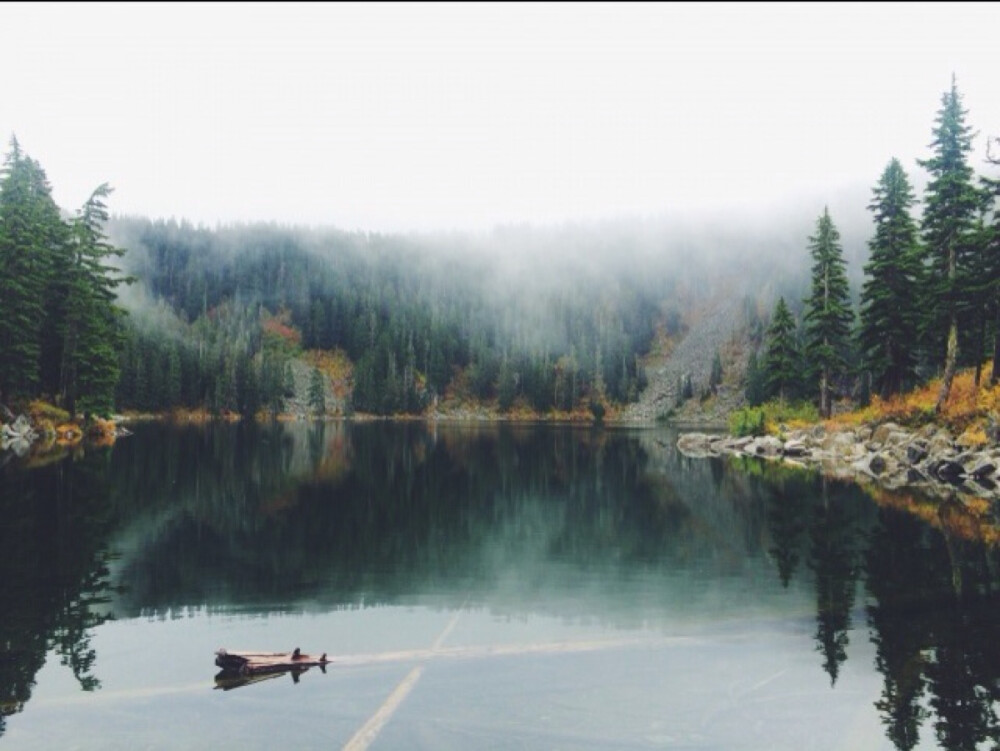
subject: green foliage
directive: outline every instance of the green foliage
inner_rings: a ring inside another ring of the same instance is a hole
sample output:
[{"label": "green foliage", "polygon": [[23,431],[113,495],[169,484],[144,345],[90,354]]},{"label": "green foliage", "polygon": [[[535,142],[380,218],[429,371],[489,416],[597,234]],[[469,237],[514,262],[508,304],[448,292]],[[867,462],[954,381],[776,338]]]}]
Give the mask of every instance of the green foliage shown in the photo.
[{"label": "green foliage", "polygon": [[758,407],[747,407],[734,411],[729,417],[729,429],[731,434],[736,436],[755,435],[762,435],[782,424],[814,424],[822,418],[814,403],[803,401],[784,402],[780,401],[769,401]]},{"label": "green foliage", "polygon": [[831,412],[831,397],[835,379],[846,371],[846,352],[849,346],[853,312],[850,305],[849,288],[839,233],[832,221],[828,209],[824,209],[817,222],[816,234],[810,238],[809,250],[813,261],[811,294],[805,301],[806,356],[818,374],[820,413],[827,418]]},{"label": "green foliage", "polygon": [[869,243],[870,259],[864,269],[867,278],[862,288],[859,340],[863,365],[872,375],[882,398],[888,398],[914,379],[916,360],[914,349],[918,339],[921,299],[922,270],[916,224],[910,214],[915,199],[908,178],[899,161],[893,158],[885,169],[873,193],[873,201],[868,207],[874,214],[875,234]]},{"label": "green foliage", "polygon": [[746,407],[734,411],[729,418],[729,432],[735,437],[752,436],[760,436],[765,434],[766,415],[763,407]]},{"label": "green foliage", "polygon": [[975,224],[984,196],[975,186],[973,171],[966,158],[972,148],[972,131],[965,122],[966,113],[953,75],[950,89],[943,94],[933,131],[932,157],[919,163],[930,175],[925,193],[922,229],[927,273],[922,295],[926,312],[924,327],[934,345],[944,352],[944,382],[937,406],[939,410],[947,397],[957,365],[959,338],[977,301],[976,289],[978,245],[976,241]]},{"label": "green foliage", "polygon": [[112,190],[106,184],[98,187],[70,223],[63,222],[40,164],[22,153],[14,138],[0,180],[0,353],[0,398],[34,394],[42,390],[66,406],[69,412],[104,415],[112,412],[117,379],[123,312],[115,303],[115,287],[127,281],[108,260],[124,253],[108,243],[102,229],[108,218],[104,201]]},{"label": "green foliage", "polygon": [[[355,365],[352,403],[358,411],[378,413],[418,412],[453,386],[464,385],[473,399],[502,402],[508,410],[518,398],[542,411],[583,407],[595,393],[615,404],[635,399],[646,383],[639,359],[650,348],[665,286],[662,279],[649,278],[648,270],[625,281],[622,294],[606,295],[608,278],[561,266],[495,285],[497,269],[469,254],[436,247],[432,253],[410,238],[330,231],[315,233],[260,224],[207,230],[181,223],[120,219],[115,234],[129,242],[128,270],[142,277],[154,299],[161,300],[183,321],[215,322],[214,313],[226,305],[232,310],[288,310],[288,325],[301,332],[303,348],[342,349]],[[259,348],[256,334],[245,346],[226,345],[255,355]]]},{"label": "green foliage", "polygon": [[748,359],[747,369],[745,374],[744,389],[745,398],[750,406],[758,406],[764,402],[767,397],[767,391],[766,372],[760,365],[756,350],[753,350]]},{"label": "green foliage", "polygon": [[45,293],[53,274],[55,259],[64,241],[65,228],[53,199],[47,177],[39,164],[22,152],[16,138],[12,138],[0,178],[0,354],[0,399],[34,395],[40,387],[43,324],[45,320]]},{"label": "green foliage", "polygon": [[795,338],[796,323],[782,296],[778,301],[772,316],[771,323],[766,332],[767,346],[763,367],[767,395],[777,395],[782,401],[789,397],[793,389],[801,382],[800,365],[801,358]]}]

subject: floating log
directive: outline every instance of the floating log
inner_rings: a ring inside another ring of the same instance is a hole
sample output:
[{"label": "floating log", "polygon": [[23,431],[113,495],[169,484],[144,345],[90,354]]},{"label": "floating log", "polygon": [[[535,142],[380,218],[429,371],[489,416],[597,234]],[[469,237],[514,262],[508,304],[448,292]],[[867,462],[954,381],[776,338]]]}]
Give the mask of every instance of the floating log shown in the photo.
[{"label": "floating log", "polygon": [[298,647],[291,652],[268,652],[229,651],[221,647],[216,653],[215,664],[224,671],[244,676],[282,672],[292,670],[303,670],[315,666],[323,667],[330,662],[325,652],[319,657],[303,654]]}]

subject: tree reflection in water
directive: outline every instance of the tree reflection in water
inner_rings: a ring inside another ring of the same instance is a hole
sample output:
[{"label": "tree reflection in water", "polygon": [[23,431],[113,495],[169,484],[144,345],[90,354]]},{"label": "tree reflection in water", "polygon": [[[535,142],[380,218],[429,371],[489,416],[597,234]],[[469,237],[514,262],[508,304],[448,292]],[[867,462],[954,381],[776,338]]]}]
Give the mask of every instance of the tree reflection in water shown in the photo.
[{"label": "tree reflection in water", "polygon": [[[676,453],[670,433],[523,426],[445,427],[431,424],[321,424],[311,425],[140,426],[132,439],[26,471],[9,463],[0,470],[0,726],[30,698],[37,674],[50,653],[71,669],[83,691],[99,688],[97,656],[89,643],[96,627],[110,617],[153,616],[186,607],[211,609],[288,607],[290,595],[328,609],[404,601],[412,592],[433,592],[442,602],[491,597],[510,577],[543,571],[554,580],[503,606],[563,616],[578,613],[579,600],[556,601],[560,586],[596,571],[589,584],[610,587],[598,612],[581,614],[626,626],[675,607],[676,599],[636,606],[625,584],[636,571],[652,572],[666,582],[743,576],[757,566],[781,597],[793,586],[814,588],[817,662],[835,687],[858,631],[867,628],[884,688],[874,706],[892,743],[901,750],[932,742],[945,749],[970,749],[1000,742],[1000,725],[995,708],[1000,680],[1000,576],[996,551],[885,503],[875,504],[862,488],[756,460],[691,460]],[[532,559],[546,564],[533,570],[512,568]]]},{"label": "tree reflection in water", "polygon": [[82,457],[68,456],[37,471],[19,472],[8,466],[0,471],[0,639],[0,736],[6,729],[5,717],[20,711],[31,696],[37,674],[51,649],[70,670],[85,692],[101,687],[95,672],[96,652],[89,646],[92,630],[110,618],[105,605],[109,599],[108,553],[102,548],[113,523],[107,502],[109,449],[95,450]]}]

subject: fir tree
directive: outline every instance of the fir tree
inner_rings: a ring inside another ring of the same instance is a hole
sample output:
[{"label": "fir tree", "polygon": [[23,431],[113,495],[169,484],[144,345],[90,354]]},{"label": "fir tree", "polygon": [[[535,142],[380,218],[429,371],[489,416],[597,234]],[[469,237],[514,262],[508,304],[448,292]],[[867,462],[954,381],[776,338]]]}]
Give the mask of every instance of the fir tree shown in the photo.
[{"label": "fir tree", "polygon": [[969,301],[963,290],[972,243],[970,238],[981,198],[973,183],[973,171],[967,162],[967,155],[971,150],[972,132],[965,122],[966,113],[953,75],[950,89],[943,94],[933,133],[932,158],[917,162],[930,173],[930,180],[927,186],[922,228],[929,267],[929,281],[926,291],[931,306],[930,329],[945,341],[944,376],[935,408],[939,412],[947,400],[956,370],[958,357],[960,314]]},{"label": "fir tree", "polygon": [[795,339],[796,323],[783,297],[778,300],[772,318],[771,323],[766,332],[767,346],[764,362],[764,368],[767,390],[770,394],[776,394],[783,403],[799,379],[800,358]]},{"label": "fir tree", "polygon": [[65,228],[53,199],[46,175],[38,163],[23,153],[17,140],[12,137],[2,172],[0,188],[0,354],[0,399],[16,396],[29,396],[37,392],[41,379],[42,332],[46,317],[44,303],[58,247],[65,239]]},{"label": "fir tree", "polygon": [[848,346],[853,315],[850,305],[848,283],[839,234],[826,209],[817,222],[817,234],[810,238],[809,250],[813,260],[811,296],[805,301],[806,354],[819,377],[819,408],[822,416],[829,417],[832,410],[833,379],[843,372],[845,365],[844,353]]},{"label": "fir tree", "polygon": [[921,276],[917,227],[909,212],[915,200],[907,176],[899,161],[893,158],[883,172],[878,184],[873,190],[873,201],[868,207],[874,214],[875,234],[869,243],[870,259],[864,268],[866,276],[861,295],[861,323],[859,341],[863,365],[872,375],[881,396],[885,398],[898,392],[913,375],[916,360],[913,351],[918,334],[919,287]]},{"label": "fir tree", "polygon": [[71,231],[72,265],[69,273],[65,320],[60,327],[63,341],[60,381],[63,399],[71,413],[79,409],[86,414],[108,414],[113,410],[115,389],[119,374],[118,352],[122,342],[121,317],[124,313],[116,304],[115,290],[120,284],[132,282],[130,278],[120,276],[116,268],[108,264],[109,259],[123,255],[124,251],[109,244],[102,228],[108,217],[104,201],[113,190],[106,184],[102,184],[91,195],[72,223]]},{"label": "fir tree", "polygon": [[766,372],[760,364],[756,350],[752,350],[748,359],[745,377],[745,387],[744,392],[747,403],[751,406],[758,406],[766,400],[767,395]]}]

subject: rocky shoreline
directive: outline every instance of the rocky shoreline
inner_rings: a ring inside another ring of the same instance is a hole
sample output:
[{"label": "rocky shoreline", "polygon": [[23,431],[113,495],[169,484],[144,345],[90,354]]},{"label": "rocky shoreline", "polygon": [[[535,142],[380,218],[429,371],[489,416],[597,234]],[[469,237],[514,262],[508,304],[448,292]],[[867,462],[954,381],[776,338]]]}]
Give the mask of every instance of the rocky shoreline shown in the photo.
[{"label": "rocky shoreline", "polygon": [[696,432],[682,433],[677,442],[677,449],[686,456],[697,458],[731,455],[752,456],[818,471],[829,477],[876,483],[890,490],[914,490],[942,498],[966,497],[1000,501],[1000,447],[994,441],[984,446],[965,445],[946,429],[934,424],[913,431],[888,421],[880,425],[830,430],[821,424],[807,429],[782,431],[782,436],[736,437]]}]

